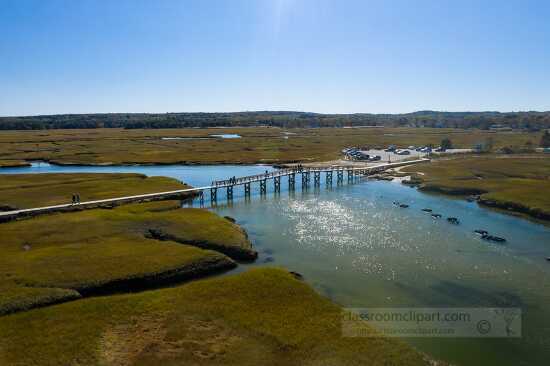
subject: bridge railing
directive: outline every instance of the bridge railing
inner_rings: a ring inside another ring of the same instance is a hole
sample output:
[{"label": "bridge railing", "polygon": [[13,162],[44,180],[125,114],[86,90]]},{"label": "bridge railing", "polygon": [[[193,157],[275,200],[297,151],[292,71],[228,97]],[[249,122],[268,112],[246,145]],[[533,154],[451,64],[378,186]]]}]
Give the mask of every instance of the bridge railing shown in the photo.
[{"label": "bridge railing", "polygon": [[286,169],[282,169],[261,174],[254,175],[241,177],[236,177],[223,180],[213,181],[211,186],[221,186],[241,184],[252,182],[264,179],[268,179],[280,176],[290,175],[293,172],[298,172],[294,169],[288,168]]},{"label": "bridge railing", "polygon": [[306,172],[333,171],[366,171],[369,173],[376,173],[391,168],[407,165],[413,163],[424,161],[429,161],[429,159],[420,159],[412,161],[405,161],[385,164],[369,167],[360,167],[336,165],[323,167],[310,167],[296,166],[289,168],[281,169],[261,174],[254,175],[223,180],[213,181],[211,186],[216,187],[243,184],[271,178]]},{"label": "bridge railing", "polygon": [[[360,168],[357,168],[346,166],[332,166],[328,167],[296,167],[280,169],[273,171],[255,175],[240,177],[229,178],[229,179],[213,181],[211,186],[215,187],[244,184],[246,183],[253,182],[265,179],[270,179],[275,177],[286,176],[292,174],[296,174],[306,172],[329,171],[335,171],[356,170]],[[364,167],[359,169],[372,169]]]}]

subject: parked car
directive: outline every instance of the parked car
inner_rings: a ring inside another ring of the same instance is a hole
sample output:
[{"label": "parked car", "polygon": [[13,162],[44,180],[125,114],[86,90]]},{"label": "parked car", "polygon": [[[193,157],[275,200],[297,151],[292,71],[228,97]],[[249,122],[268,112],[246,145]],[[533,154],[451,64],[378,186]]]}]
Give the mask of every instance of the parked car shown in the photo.
[{"label": "parked car", "polygon": [[441,147],[437,147],[435,150],[435,152],[445,152],[446,150],[446,149]]},{"label": "parked car", "polygon": [[376,156],[371,156],[369,159],[369,161],[377,161],[381,160],[381,156],[379,155],[374,155]]},{"label": "parked car", "polygon": [[389,146],[388,147],[388,148],[383,151],[387,152],[394,152],[396,150],[396,146],[395,145],[391,145]]},{"label": "parked car", "polygon": [[402,155],[410,155],[410,151],[408,150],[399,150],[395,152],[397,153],[395,154]]}]

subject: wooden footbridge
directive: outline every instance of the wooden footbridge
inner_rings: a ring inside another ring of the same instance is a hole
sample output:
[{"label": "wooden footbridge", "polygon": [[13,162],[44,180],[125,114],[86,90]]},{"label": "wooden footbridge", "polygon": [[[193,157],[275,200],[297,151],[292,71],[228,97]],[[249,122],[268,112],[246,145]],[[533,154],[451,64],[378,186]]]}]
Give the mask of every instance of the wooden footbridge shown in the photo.
[{"label": "wooden footbridge", "polygon": [[325,174],[325,182],[328,187],[333,184],[333,174],[335,174],[337,184],[342,184],[346,175],[348,182],[357,178],[372,175],[393,168],[429,161],[429,158],[393,163],[387,163],[369,167],[340,166],[336,165],[323,167],[309,167],[297,166],[273,171],[262,174],[242,177],[234,177],[223,180],[213,181],[209,186],[189,188],[179,190],[121,197],[82,202],[77,204],[70,203],[51,206],[16,210],[14,211],[0,212],[0,222],[13,220],[22,217],[34,216],[46,213],[62,211],[73,211],[91,208],[115,206],[124,203],[171,199],[184,199],[198,196],[202,206],[205,199],[205,192],[209,192],[211,202],[216,203],[218,190],[225,189],[227,199],[232,201],[234,186],[244,186],[245,197],[250,197],[253,183],[259,182],[260,194],[264,196],[267,192],[267,181],[272,179],[274,192],[281,192],[281,177],[288,177],[288,190],[295,190],[296,176],[300,176],[303,190],[310,186],[312,176],[314,186],[320,186],[321,174]]},{"label": "wooden footbridge", "polygon": [[[251,187],[252,183],[259,182],[260,194],[267,194],[267,180],[273,180],[273,188],[274,192],[280,192],[281,188],[281,177],[287,177],[289,190],[295,189],[296,179],[297,175],[301,176],[301,182],[302,188],[309,187],[313,176],[313,186],[319,186],[321,181],[321,174],[325,173],[325,183],[332,186],[333,178],[333,174],[335,174],[337,183],[342,183],[346,175],[349,182],[357,177],[372,175],[388,169],[422,162],[429,161],[429,159],[420,159],[411,161],[382,164],[370,167],[356,167],[348,165],[344,166],[337,165],[322,167],[312,167],[296,166],[289,168],[277,170],[256,175],[241,177],[235,177],[223,180],[213,181],[210,186],[205,188],[210,191],[210,196],[211,200],[216,200],[218,190],[225,188],[229,199],[233,198],[233,190],[235,186],[244,186],[244,192],[245,196],[251,195]],[[198,195],[204,197],[204,193],[205,189],[201,189]]]}]

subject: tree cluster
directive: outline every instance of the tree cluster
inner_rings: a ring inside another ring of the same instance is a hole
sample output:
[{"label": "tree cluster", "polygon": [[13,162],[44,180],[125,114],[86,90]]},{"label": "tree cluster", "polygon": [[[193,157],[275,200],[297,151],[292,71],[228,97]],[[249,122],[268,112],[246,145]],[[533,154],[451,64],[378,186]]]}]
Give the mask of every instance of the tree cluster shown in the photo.
[{"label": "tree cluster", "polygon": [[446,112],[424,111],[405,114],[322,114],[303,112],[281,111],[260,111],[256,112],[212,113],[176,113],[154,114],[132,113],[52,115],[17,117],[0,117],[0,130],[13,130],[115,128],[138,129],[171,128],[186,128],[272,126],[287,128],[350,127],[371,127],[375,126],[396,127],[465,128],[491,129],[508,128],[535,131],[550,128],[550,112],[518,112],[510,113],[488,112]]}]

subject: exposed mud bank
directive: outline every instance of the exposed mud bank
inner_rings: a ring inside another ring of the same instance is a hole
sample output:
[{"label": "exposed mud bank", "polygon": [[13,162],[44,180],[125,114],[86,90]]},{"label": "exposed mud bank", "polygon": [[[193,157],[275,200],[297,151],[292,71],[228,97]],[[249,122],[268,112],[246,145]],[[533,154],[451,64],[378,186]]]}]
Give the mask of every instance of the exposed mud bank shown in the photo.
[{"label": "exposed mud bank", "polygon": [[[183,239],[175,235],[167,233],[159,229],[148,229],[147,237],[163,241],[172,241],[183,244],[195,246],[203,249],[214,250],[224,254],[235,260],[242,261],[253,261],[257,259],[258,255],[257,251],[250,248],[231,246],[205,241],[195,241]],[[239,227],[245,236],[248,237],[248,236],[245,230]]]},{"label": "exposed mud bank", "polygon": [[456,196],[463,196],[480,195],[488,192],[483,190],[473,188],[455,187],[447,187],[421,183],[422,182],[418,178],[414,181],[418,186],[419,190],[427,192],[439,193],[444,194]]},{"label": "exposed mud bank", "polygon": [[[86,297],[102,295],[110,295],[120,293],[128,293],[137,292],[182,284],[189,281],[203,278],[230,270],[236,267],[237,263],[231,259],[225,256],[216,256],[191,265],[187,264],[182,267],[155,273],[150,273],[123,278],[115,279],[100,283],[95,283],[83,284],[78,286],[63,288],[57,288],[63,295],[45,297],[36,301],[30,302],[14,303],[7,306],[0,307],[0,315],[6,315],[81,299]],[[36,285],[28,287],[41,287],[40,285]]]},{"label": "exposed mud bank", "polygon": [[484,198],[482,195],[478,201],[478,203],[482,205],[503,210],[521,213],[540,220],[550,221],[550,212],[543,211],[537,208],[531,208],[517,203],[511,202],[506,202]]},{"label": "exposed mud bank", "polygon": [[81,299],[82,295],[77,291],[69,289],[53,289],[54,293],[50,294],[50,295],[30,300],[26,299],[22,299],[19,301],[14,301],[10,303],[0,303],[0,316],[6,315],[18,312],[21,312],[44,307]]},{"label": "exposed mud bank", "polygon": [[550,213],[537,208],[532,208],[519,203],[502,201],[497,200],[484,197],[488,192],[484,190],[474,188],[456,187],[449,187],[423,183],[422,179],[414,176],[408,181],[403,181],[402,183],[407,185],[416,186],[421,191],[431,193],[436,193],[453,196],[468,197],[475,197],[478,204],[488,207],[498,209],[506,212],[522,214],[532,218],[544,221],[550,221]]},{"label": "exposed mud bank", "polygon": [[215,257],[198,263],[177,268],[171,270],[114,280],[99,284],[93,284],[76,287],[73,289],[77,291],[84,297],[102,295],[107,295],[115,293],[120,293],[135,292],[178,284],[216,274],[235,268],[237,265],[234,261],[226,257]]}]

